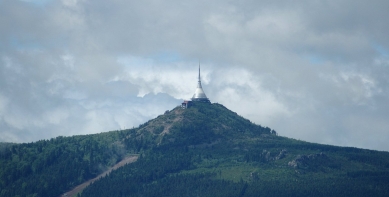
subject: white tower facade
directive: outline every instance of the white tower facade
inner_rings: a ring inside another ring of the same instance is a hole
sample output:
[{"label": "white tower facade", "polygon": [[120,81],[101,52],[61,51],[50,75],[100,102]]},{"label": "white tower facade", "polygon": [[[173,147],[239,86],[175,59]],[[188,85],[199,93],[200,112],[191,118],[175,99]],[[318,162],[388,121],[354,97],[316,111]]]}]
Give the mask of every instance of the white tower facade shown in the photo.
[{"label": "white tower facade", "polygon": [[193,102],[208,102],[209,104],[210,100],[207,97],[202,87],[201,82],[200,69],[200,65],[199,63],[199,67],[198,82],[197,87],[193,96],[191,99]]}]

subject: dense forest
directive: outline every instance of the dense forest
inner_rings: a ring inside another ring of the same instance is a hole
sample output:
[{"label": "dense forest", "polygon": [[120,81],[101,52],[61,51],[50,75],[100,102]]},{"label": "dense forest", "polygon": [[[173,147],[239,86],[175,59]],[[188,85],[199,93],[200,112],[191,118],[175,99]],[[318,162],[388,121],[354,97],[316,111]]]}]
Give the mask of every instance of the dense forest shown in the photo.
[{"label": "dense forest", "polygon": [[110,166],[122,159],[129,150],[120,140],[129,134],[135,131],[129,130],[124,131],[119,131],[90,135],[67,137],[59,137],[48,140],[42,140],[34,143],[12,144],[3,144],[0,151],[0,196],[58,196],[63,192],[97,175]]},{"label": "dense forest", "polygon": [[0,196],[58,196],[81,183],[94,177],[130,154],[139,154],[137,162],[128,164],[97,180],[77,195],[85,197],[90,196],[314,196],[389,196],[389,153],[355,148],[315,144],[278,136],[276,131],[269,128],[254,124],[219,104],[196,103],[189,109],[176,108],[133,129],[81,136],[62,137],[30,143],[20,144],[0,143]]}]

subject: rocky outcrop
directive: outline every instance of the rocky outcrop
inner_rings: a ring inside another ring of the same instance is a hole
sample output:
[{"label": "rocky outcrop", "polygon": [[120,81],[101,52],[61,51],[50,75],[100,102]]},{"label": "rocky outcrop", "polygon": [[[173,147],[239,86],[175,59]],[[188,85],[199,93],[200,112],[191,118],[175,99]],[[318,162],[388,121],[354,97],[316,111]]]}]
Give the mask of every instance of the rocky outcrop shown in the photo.
[{"label": "rocky outcrop", "polygon": [[326,154],[322,153],[317,153],[319,154],[301,155],[299,155],[293,160],[289,162],[288,161],[288,166],[290,166],[294,168],[305,168],[316,161],[321,160],[326,160],[327,158]]},{"label": "rocky outcrop", "polygon": [[247,153],[244,158],[245,161],[248,162],[253,162],[251,161],[260,162],[265,162],[276,161],[285,158],[287,154],[287,150],[286,149],[282,149],[277,155],[277,152],[272,152],[265,149],[261,151],[263,152],[247,152]]},{"label": "rocky outcrop", "polygon": [[287,151],[286,149],[282,149],[279,154],[279,155],[275,157],[275,160],[283,159],[286,155]]}]

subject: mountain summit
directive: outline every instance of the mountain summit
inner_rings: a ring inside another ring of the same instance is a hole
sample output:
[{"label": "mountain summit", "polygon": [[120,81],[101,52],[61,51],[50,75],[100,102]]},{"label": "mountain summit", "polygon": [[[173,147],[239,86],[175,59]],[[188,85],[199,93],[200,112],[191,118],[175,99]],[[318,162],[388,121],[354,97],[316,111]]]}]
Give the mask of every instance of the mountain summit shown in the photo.
[{"label": "mountain summit", "polygon": [[68,195],[67,191],[107,170],[111,166],[130,157],[138,158],[136,162],[127,164],[98,179],[77,195],[84,196],[389,196],[389,153],[362,149],[315,144],[278,136],[275,130],[257,125],[216,103],[193,102],[192,106],[188,108],[177,107],[133,129],[81,136],[63,137],[26,144],[2,144],[0,151],[0,180],[1,196],[51,196]]},{"label": "mountain summit", "polygon": [[181,105],[182,108],[189,108],[192,104],[193,102],[197,102],[210,103],[210,101],[206,95],[202,87],[201,83],[200,68],[200,63],[199,65],[198,81],[197,86],[195,92],[191,99],[191,101],[187,100],[184,100],[184,101]]},{"label": "mountain summit", "polygon": [[147,122],[139,127],[136,134],[145,137],[146,135],[148,139],[155,139],[156,141],[150,141],[149,144],[154,144],[157,146],[165,145],[172,146],[178,144],[183,146],[192,145],[194,146],[199,144],[210,143],[217,141],[236,139],[246,139],[255,136],[265,136],[276,135],[275,131],[268,128],[264,128],[258,125],[257,125],[229,110],[222,105],[214,103],[193,102],[192,107],[183,109],[179,107],[176,108],[171,111],[168,111],[154,119]]},{"label": "mountain summit", "polygon": [[136,163],[130,164],[114,172],[85,189],[81,196],[193,196],[372,196],[385,196],[389,194],[389,154],[385,152],[340,147],[310,143],[278,136],[275,130],[255,124],[219,104],[194,102],[192,107],[184,109],[178,107],[140,126],[138,130],[131,135],[130,139],[143,139],[147,148],[142,148],[142,155]]}]

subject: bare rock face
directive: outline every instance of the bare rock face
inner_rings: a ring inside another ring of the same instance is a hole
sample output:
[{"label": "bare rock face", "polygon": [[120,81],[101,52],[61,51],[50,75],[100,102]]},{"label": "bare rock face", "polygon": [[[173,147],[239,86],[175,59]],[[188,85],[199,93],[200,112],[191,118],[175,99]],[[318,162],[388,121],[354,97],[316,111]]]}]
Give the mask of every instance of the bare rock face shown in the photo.
[{"label": "bare rock face", "polygon": [[286,149],[282,149],[278,155],[276,157],[272,156],[271,157],[271,152],[266,150],[263,150],[260,156],[262,157],[264,161],[269,162],[269,161],[273,161],[277,160],[282,159],[286,156],[287,151]]},{"label": "bare rock face", "polygon": [[318,160],[325,160],[327,159],[327,155],[323,153],[319,153],[317,154],[303,155],[299,155],[293,160],[289,162],[288,161],[288,166],[290,166],[294,168],[304,168],[308,166]]},{"label": "bare rock face", "polygon": [[297,168],[298,166],[298,164],[296,160],[297,159],[293,160],[289,162],[288,161],[288,166],[290,166],[294,168]]},{"label": "bare rock face", "polygon": [[267,162],[268,161],[273,160],[273,158],[271,158],[271,153],[269,151],[263,150],[262,156],[263,154]]},{"label": "bare rock face", "polygon": [[279,154],[279,155],[275,157],[275,160],[283,159],[286,155],[287,151],[286,149],[282,149]]}]

